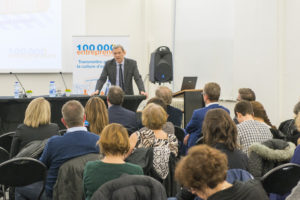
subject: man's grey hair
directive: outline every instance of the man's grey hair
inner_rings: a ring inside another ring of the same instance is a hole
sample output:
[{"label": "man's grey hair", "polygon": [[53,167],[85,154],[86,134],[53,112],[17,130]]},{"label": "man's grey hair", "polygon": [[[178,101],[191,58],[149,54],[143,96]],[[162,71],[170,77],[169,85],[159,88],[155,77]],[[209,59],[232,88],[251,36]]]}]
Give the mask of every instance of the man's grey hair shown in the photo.
[{"label": "man's grey hair", "polygon": [[113,50],[120,48],[121,48],[123,52],[125,51],[123,46],[119,44],[115,44],[117,45],[113,45]]}]

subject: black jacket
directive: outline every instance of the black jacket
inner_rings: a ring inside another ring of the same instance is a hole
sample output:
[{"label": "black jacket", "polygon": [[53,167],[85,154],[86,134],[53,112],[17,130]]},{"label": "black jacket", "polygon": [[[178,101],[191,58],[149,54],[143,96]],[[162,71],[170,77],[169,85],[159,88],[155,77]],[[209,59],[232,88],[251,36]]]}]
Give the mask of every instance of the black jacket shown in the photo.
[{"label": "black jacket", "polygon": [[[136,61],[131,59],[125,58],[124,59],[124,84],[125,94],[129,95],[133,95],[134,94],[133,90],[132,79],[133,77],[135,81],[140,92],[145,91],[144,86],[144,84],[140,74],[138,70]],[[116,63],[115,59],[111,59],[106,62],[101,74],[101,75],[97,82],[95,90],[97,90],[101,91],[101,90],[107,79],[107,77],[110,81],[112,85],[116,85]]]},{"label": "black jacket", "polygon": [[118,178],[110,181],[101,186],[94,194],[91,200],[113,200],[117,199],[128,200],[166,200],[167,198],[164,188],[161,183],[151,177],[138,175],[129,175],[125,174]]},{"label": "black jacket", "polygon": [[120,105],[113,105],[108,108],[109,123],[118,123],[124,126],[128,131],[128,132],[132,133],[138,130],[137,120],[136,115],[136,113],[123,107]]},{"label": "black jacket", "polygon": [[29,127],[23,124],[22,124],[17,127],[15,135],[14,134],[10,152],[10,156],[13,157],[19,153],[19,151],[29,143],[36,140],[43,140],[51,137],[55,135],[58,135],[58,131],[59,129],[57,125],[52,123],[51,124],[45,125],[40,125],[39,127],[35,128]]},{"label": "black jacket", "polygon": [[168,117],[167,121],[171,122],[176,126],[181,127],[183,114],[181,110],[172,106],[168,105],[167,107],[167,111]]}]

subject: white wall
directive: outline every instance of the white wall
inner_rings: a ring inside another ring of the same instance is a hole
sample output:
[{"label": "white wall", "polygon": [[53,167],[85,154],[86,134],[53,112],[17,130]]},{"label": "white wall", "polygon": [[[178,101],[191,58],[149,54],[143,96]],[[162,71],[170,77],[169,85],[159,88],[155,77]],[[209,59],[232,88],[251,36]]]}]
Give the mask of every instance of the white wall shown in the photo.
[{"label": "white wall", "polygon": [[296,0],[287,0],[286,3],[286,20],[285,27],[286,25],[285,38],[285,69],[282,73],[283,81],[283,89],[282,98],[283,104],[282,113],[283,119],[289,118],[293,117],[293,113],[292,113],[294,105],[300,100],[300,88],[298,82],[300,80],[299,76],[300,72],[300,58],[299,54],[300,50],[300,15],[299,11],[300,7],[300,1]]},{"label": "white wall", "polygon": [[233,67],[234,79],[232,87],[235,94],[233,95],[237,95],[238,88],[245,87],[251,88],[256,92],[257,100],[263,104],[272,123],[280,123],[279,114],[279,103],[280,95],[279,78],[280,80],[279,51],[278,44],[280,39],[278,34],[279,28],[279,9],[277,0],[236,0],[234,5],[235,23],[234,52],[234,63]]}]

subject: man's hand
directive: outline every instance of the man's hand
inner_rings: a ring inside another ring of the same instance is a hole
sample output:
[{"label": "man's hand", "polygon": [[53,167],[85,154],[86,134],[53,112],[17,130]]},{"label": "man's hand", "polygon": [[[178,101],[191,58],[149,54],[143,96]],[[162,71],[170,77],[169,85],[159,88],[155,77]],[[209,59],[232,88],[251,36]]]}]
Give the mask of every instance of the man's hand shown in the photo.
[{"label": "man's hand", "polygon": [[148,94],[146,92],[142,91],[141,90],[140,94],[146,96],[146,98],[148,98]]},{"label": "man's hand", "polygon": [[187,134],[184,138],[184,142],[183,140],[184,145],[187,145],[188,144],[188,140],[190,136],[190,134]]},{"label": "man's hand", "polygon": [[97,90],[91,94],[91,96],[98,95],[99,94],[99,90]]}]

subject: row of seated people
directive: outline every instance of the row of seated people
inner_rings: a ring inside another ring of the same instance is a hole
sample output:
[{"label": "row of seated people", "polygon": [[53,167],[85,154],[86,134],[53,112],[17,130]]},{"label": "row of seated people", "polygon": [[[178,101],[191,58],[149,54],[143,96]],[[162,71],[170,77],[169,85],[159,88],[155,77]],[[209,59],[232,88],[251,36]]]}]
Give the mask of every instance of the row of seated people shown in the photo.
[{"label": "row of seated people", "polygon": [[[255,167],[250,167],[247,160],[247,155],[238,150],[238,129],[230,118],[228,113],[222,109],[209,109],[205,116],[202,130],[206,143],[228,153],[229,167],[234,164],[230,160],[231,156],[236,164],[233,168],[239,168],[251,171]],[[130,136],[130,142],[131,146],[129,153],[136,147],[158,147],[154,153],[158,155],[167,155],[171,152],[177,155],[177,141],[174,135],[174,127],[173,132],[167,131],[171,129],[166,128],[166,120],[167,116],[165,110],[158,106],[150,103],[144,110],[142,119],[143,123],[146,127],[136,132]],[[91,132],[100,134],[102,132],[98,122],[104,127],[103,123],[108,123],[105,104],[100,98],[94,97],[87,103],[85,113],[86,111],[87,118],[90,123],[89,128]],[[168,157],[156,157],[158,160],[153,162],[154,167],[161,178],[165,178],[167,172],[165,170]],[[240,119],[244,118],[248,114],[252,116],[253,112],[244,113],[243,109],[249,108],[249,104],[247,102],[241,101],[240,111],[237,103],[235,111],[237,114],[237,119],[242,122]],[[90,109],[90,111],[96,113],[95,115],[89,114],[89,106],[95,104],[99,101],[97,109]],[[209,91],[204,89],[204,98],[208,97]],[[208,138],[209,136],[214,138],[214,143],[210,143]],[[237,132],[235,137],[230,131],[224,131],[228,129]],[[51,140],[47,144],[43,154],[46,152]],[[214,135],[214,132],[220,132],[221,135]],[[229,127],[225,127],[225,129],[220,129],[224,126],[229,124]],[[71,155],[74,157],[85,154],[81,152],[77,156]],[[219,122],[222,126],[218,127],[217,119]],[[49,127],[54,127],[54,124],[49,124]],[[32,108],[37,108],[37,105],[33,105]],[[56,165],[56,174],[59,168]],[[226,142],[232,143],[228,146]],[[222,135],[226,132],[228,132],[227,135]],[[52,185],[56,182],[52,180]],[[27,109],[30,110],[30,104]],[[69,114],[73,116],[74,112]],[[95,118],[101,119],[96,121]],[[19,134],[20,138],[23,134]],[[161,162],[162,159],[166,162]],[[64,158],[66,160],[71,158]],[[26,119],[25,116],[24,124]],[[43,112],[39,111],[41,113],[45,113]]]},{"label": "row of seated people", "polygon": [[[85,111],[80,103],[76,101],[67,102],[62,109],[62,122],[67,128],[67,132],[62,136],[53,136],[58,134],[58,125],[50,123],[50,106],[48,101],[43,98],[38,98],[31,101],[26,110],[24,124],[19,126],[13,139],[11,150],[11,157],[14,157],[21,153],[24,157],[24,151],[32,152],[31,144],[41,140],[41,145],[47,141],[43,152],[40,159],[49,168],[46,185],[46,197],[52,197],[53,191],[53,187],[56,181],[59,168],[65,162],[73,158],[83,155],[93,153],[98,153],[99,149],[96,144],[99,139],[100,132],[102,137],[103,132],[109,121],[106,107],[104,102],[98,97],[93,97],[86,103]],[[153,161],[153,167],[160,180],[165,179],[168,174],[168,162],[171,152],[176,156],[178,151],[178,144],[176,136],[174,134],[174,127],[172,123],[167,123],[167,113],[161,106],[150,102],[143,111],[142,118],[142,122],[145,127],[132,134],[130,138],[130,147],[126,152],[123,148],[121,156],[124,160],[124,153],[131,154],[135,148],[152,147],[154,156]],[[22,188],[16,188],[16,199],[30,199],[34,196],[28,191],[38,191],[35,187],[40,187],[42,183],[38,183]],[[92,132],[88,132],[83,125],[85,118],[84,111],[89,122],[88,129]],[[108,137],[118,144],[121,141],[110,133]],[[85,192],[87,200],[94,192],[91,188]],[[92,187],[98,188],[97,184],[92,184]],[[124,129],[128,138],[127,130],[124,127]],[[108,181],[104,177],[104,182]],[[111,88],[115,90],[120,88]],[[159,159],[163,156],[163,160]],[[107,176],[110,177],[110,172]],[[87,167],[94,165],[87,165]]]}]

